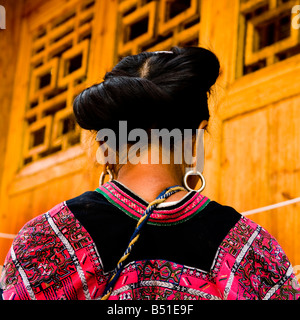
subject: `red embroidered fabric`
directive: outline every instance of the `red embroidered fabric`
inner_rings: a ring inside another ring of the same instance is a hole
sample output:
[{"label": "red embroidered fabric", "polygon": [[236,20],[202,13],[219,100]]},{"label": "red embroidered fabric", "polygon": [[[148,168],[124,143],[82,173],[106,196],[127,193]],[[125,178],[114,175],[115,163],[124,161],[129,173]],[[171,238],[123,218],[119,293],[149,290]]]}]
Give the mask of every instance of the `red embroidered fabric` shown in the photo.
[{"label": "red embroidered fabric", "polygon": [[[139,260],[128,263],[120,276],[109,299],[122,300],[140,299],[221,300],[267,299],[295,300],[300,298],[300,287],[294,274],[292,266],[279,244],[267,231],[249,219],[242,216],[237,223],[232,227],[219,246],[210,270],[206,271],[167,260]],[[62,299],[69,300],[100,299],[111,272],[105,273],[99,252],[91,236],[70,210],[65,202],[56,206],[48,212],[29,221],[21,230],[15,240],[7,256],[1,277],[1,285],[4,300],[57,300]],[[152,224],[159,218],[161,223],[168,221],[174,222],[191,217],[209,200],[202,196],[194,196],[184,208],[181,216],[176,215],[180,210],[166,211],[163,217],[153,215]],[[140,205],[124,193],[126,201],[119,198],[117,205],[126,209],[129,215],[138,215]],[[107,195],[111,201],[115,201],[116,195],[109,184],[100,190]],[[132,208],[132,213],[127,209]]]}]

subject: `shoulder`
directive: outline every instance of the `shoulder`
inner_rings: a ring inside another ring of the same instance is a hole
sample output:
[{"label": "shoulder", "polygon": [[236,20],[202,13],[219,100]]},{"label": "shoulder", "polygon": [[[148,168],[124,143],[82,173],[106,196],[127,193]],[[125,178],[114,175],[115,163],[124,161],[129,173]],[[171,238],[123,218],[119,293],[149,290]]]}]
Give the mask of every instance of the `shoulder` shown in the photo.
[{"label": "shoulder", "polygon": [[64,203],[60,203],[46,213],[40,215],[27,222],[21,229],[14,240],[6,258],[1,276],[1,286],[3,290],[3,295],[4,299],[19,299],[23,300],[34,299],[35,297],[31,289],[30,283],[33,279],[34,276],[36,281],[39,276],[39,274],[42,270],[41,266],[43,254],[46,247],[49,253],[54,246],[61,247],[55,236],[55,233],[51,227],[49,220],[64,210]]},{"label": "shoulder", "polygon": [[99,209],[106,209],[103,211],[105,211],[116,208],[100,193],[95,191],[88,191],[74,198],[70,199],[65,202],[66,205],[69,209],[76,217],[80,217],[84,216],[88,214],[90,215],[97,212],[99,215]]},{"label": "shoulder", "polygon": [[207,219],[212,220],[216,228],[225,226],[225,228],[228,231],[241,219],[242,215],[233,208],[232,207],[223,205],[215,201],[210,201],[203,212],[203,218]]},{"label": "shoulder", "polygon": [[[252,251],[258,254],[264,256],[265,261],[274,259],[283,263],[288,260],[282,248],[279,244],[277,240],[266,230],[261,226],[250,219],[246,217],[241,215],[241,217],[238,221],[230,231],[222,243],[222,248],[227,248],[229,253],[236,257],[237,255],[242,256]],[[235,241],[235,246],[232,245],[234,239]]]},{"label": "shoulder", "polygon": [[225,296],[228,299],[234,299],[237,297],[240,299],[285,299],[294,300],[300,297],[300,289],[293,273],[293,268],[284,251],[275,238],[266,230],[261,226],[246,217],[242,216],[229,232],[220,245],[220,250],[225,258],[223,261],[228,270],[229,278],[224,288]]},{"label": "shoulder", "polygon": [[[81,262],[87,264],[96,277],[101,276],[102,265],[97,251],[90,235],[82,225],[75,217],[66,204],[66,202],[62,202],[47,212],[34,218],[25,224],[14,240],[6,259],[1,277],[1,286],[4,291],[3,296],[6,299],[49,299],[50,296],[55,299],[59,298],[76,299],[85,298],[89,295],[86,290],[82,290],[81,287],[77,288],[78,278],[80,283],[83,281],[81,276],[83,268]],[[55,283],[62,281],[67,278],[73,291],[72,296],[68,296],[67,292],[56,291]]]},{"label": "shoulder", "polygon": [[198,227],[200,232],[205,235],[205,239],[214,246],[211,247],[212,251],[216,252],[222,241],[225,237],[228,237],[228,234],[234,230],[236,226],[242,217],[243,216],[233,208],[229,206],[225,206],[218,203],[214,201],[210,201],[203,211],[198,214],[196,218],[197,220],[194,224]]},{"label": "shoulder", "polygon": [[[82,241],[86,241],[86,238],[90,236],[85,229],[76,218],[66,203],[69,201],[65,201],[58,204],[48,211],[32,219],[23,226],[16,237],[13,242],[12,249],[18,257],[19,259],[26,255],[26,252],[31,249],[36,251],[43,250],[54,246],[58,247],[59,245],[63,246],[68,242],[72,243],[73,240],[76,239],[76,245],[79,246]],[[89,198],[88,192],[78,197],[70,200],[71,204],[73,202],[83,205],[85,204],[80,202],[80,198],[85,199]]]}]

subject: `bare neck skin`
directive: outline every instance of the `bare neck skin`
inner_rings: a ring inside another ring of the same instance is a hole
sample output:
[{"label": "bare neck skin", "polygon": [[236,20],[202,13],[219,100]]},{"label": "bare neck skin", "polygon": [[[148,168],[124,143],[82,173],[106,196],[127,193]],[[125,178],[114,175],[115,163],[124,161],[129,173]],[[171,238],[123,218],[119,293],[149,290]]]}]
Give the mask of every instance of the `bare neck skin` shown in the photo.
[{"label": "bare neck skin", "polygon": [[[138,164],[134,165],[130,164],[126,164],[119,170],[117,178],[118,181],[123,184],[135,193],[148,202],[153,201],[165,188],[177,185],[182,186],[184,172],[181,165],[167,164]],[[166,202],[179,200],[186,195],[188,191],[179,191],[166,199]]]},{"label": "bare neck skin", "polygon": [[[128,163],[119,169],[116,179],[142,198],[148,202],[153,201],[165,188],[177,185],[182,186],[185,173],[185,166],[173,163],[169,164],[151,164],[150,153],[148,153],[148,164],[141,164],[141,163],[134,165]],[[167,202],[179,200],[189,192],[187,191],[179,191],[165,200]],[[197,178],[190,177],[189,181],[189,185],[192,189],[196,186]],[[198,129],[204,129],[208,124],[207,120],[203,120]]]}]

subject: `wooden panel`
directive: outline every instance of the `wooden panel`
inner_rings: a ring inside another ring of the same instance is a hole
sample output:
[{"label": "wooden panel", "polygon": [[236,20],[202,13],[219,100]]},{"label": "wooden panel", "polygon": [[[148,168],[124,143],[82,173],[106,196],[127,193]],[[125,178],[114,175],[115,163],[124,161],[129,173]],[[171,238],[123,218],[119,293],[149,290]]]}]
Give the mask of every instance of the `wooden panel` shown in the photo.
[{"label": "wooden panel", "polygon": [[0,99],[1,103],[0,112],[0,186],[1,188],[2,175],[4,168],[4,159],[7,142],[9,120],[11,109],[11,105],[13,90],[14,76],[16,67],[17,55],[19,44],[21,20],[22,0],[17,0],[13,2],[8,0],[4,0],[0,2],[6,9],[6,30],[0,30],[0,60],[1,80]]},{"label": "wooden panel", "polygon": [[[0,113],[0,192],[3,185],[4,176],[8,166],[5,166],[5,153],[9,145],[8,136],[8,132],[12,107],[13,86],[16,69],[17,53],[19,50],[22,6],[23,2],[22,0],[17,0],[13,2],[8,0],[4,0],[0,2],[6,9],[6,30],[0,30],[0,66],[1,74],[0,97],[1,104]],[[3,218],[9,220],[10,216],[9,211],[4,211],[3,205],[1,200],[0,205],[0,232],[9,233],[14,233],[15,229],[10,225],[6,226],[3,222]],[[3,260],[13,240],[0,238],[0,266],[3,262]]]},{"label": "wooden panel", "polygon": [[[300,110],[299,106],[300,100],[300,96],[287,100],[283,100],[275,104],[270,106],[269,131],[270,129],[269,150],[270,156],[269,171],[270,191],[272,198],[272,202],[275,203],[295,198],[300,196]],[[276,235],[279,241],[289,254],[296,264],[300,264],[300,203],[276,210],[277,220],[270,220],[270,225],[277,224],[277,230]]]},{"label": "wooden panel", "polygon": [[223,127],[222,150],[222,158],[221,162],[222,168],[221,194],[220,199],[223,204],[231,205],[241,212],[268,204],[268,154],[268,111],[265,109],[243,115],[225,122]]},{"label": "wooden panel", "polygon": [[201,3],[201,16],[199,44],[211,50],[218,56],[221,66],[221,74],[216,84],[213,89],[212,94],[209,100],[210,115],[211,115],[208,129],[209,133],[205,137],[205,162],[204,173],[207,184],[204,193],[210,198],[220,201],[222,193],[221,184],[221,157],[223,124],[223,120],[222,116],[228,109],[232,110],[235,106],[226,96],[230,87],[234,82],[236,78],[235,74],[237,50],[237,38],[233,35],[237,35],[240,27],[238,23],[240,0],[222,0],[216,5],[210,0],[203,0]]},{"label": "wooden panel", "polygon": [[269,123],[270,137],[269,141],[270,159],[270,176],[273,199],[278,202],[298,197],[300,196],[300,114],[300,110],[299,106],[300,100],[299,96],[292,99],[284,100],[270,106],[270,116]]},{"label": "wooden panel", "polygon": [[227,91],[223,94],[222,103],[219,108],[219,117],[224,120],[265,106],[269,104],[274,103],[283,99],[289,98],[299,94],[300,68],[300,54],[283,61],[279,62],[266,68],[262,69],[238,79],[229,86]]},{"label": "wooden panel", "polygon": [[[299,107],[300,96],[290,99],[286,99],[258,110],[240,115],[224,122],[222,145],[222,178],[220,197],[222,203],[231,205],[241,212],[299,197],[300,183],[300,111]],[[278,240],[294,264],[300,264],[300,218],[299,203],[289,206],[253,215],[249,217],[264,227]]]}]

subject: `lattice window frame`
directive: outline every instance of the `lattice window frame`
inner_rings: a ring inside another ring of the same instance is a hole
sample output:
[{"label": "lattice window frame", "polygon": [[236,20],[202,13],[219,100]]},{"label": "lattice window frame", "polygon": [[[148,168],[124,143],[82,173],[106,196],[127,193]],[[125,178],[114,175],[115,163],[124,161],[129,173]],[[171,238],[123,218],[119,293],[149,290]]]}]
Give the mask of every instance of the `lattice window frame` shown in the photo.
[{"label": "lattice window frame", "polygon": [[[176,45],[182,46],[190,44],[199,45],[200,23],[200,15],[201,1],[197,0],[190,0],[190,6],[185,9],[174,16],[169,17],[168,10],[170,11],[170,6],[175,4],[175,1],[165,0],[156,1],[130,0],[124,0],[120,2],[118,9],[118,26],[119,34],[117,38],[117,59],[130,54],[136,54],[142,51],[150,51],[167,50]],[[130,40],[130,34],[132,26],[144,20],[145,20],[143,27],[147,24],[147,31]]]},{"label": "lattice window frame", "polygon": [[31,40],[28,45],[31,51],[30,65],[29,88],[26,100],[26,108],[24,118],[25,122],[22,159],[21,167],[35,163],[39,160],[44,159],[59,152],[64,152],[73,147],[80,144],[81,131],[74,119],[72,106],[75,96],[85,88],[88,78],[88,71],[90,56],[90,48],[93,34],[96,0],[75,0],[73,6],[69,6],[64,12],[40,24],[32,31]]},{"label": "lattice window frame", "polygon": [[[291,12],[292,7],[297,4],[297,0],[290,0],[287,2],[279,0],[240,0],[239,38],[237,68],[236,77],[238,78],[242,76],[256,71],[257,70],[265,68],[300,52],[297,48],[300,47],[300,29],[294,29],[291,22],[287,33],[289,34],[282,39],[278,39],[270,44],[259,47],[259,39],[258,28],[275,23],[277,18],[284,18],[286,14],[290,14],[290,23],[296,14]],[[262,13],[249,18],[250,14],[256,11],[262,10]],[[268,8],[264,11],[263,7]],[[277,20],[277,24],[279,27],[279,23]],[[275,30],[276,33],[280,32]]]}]

